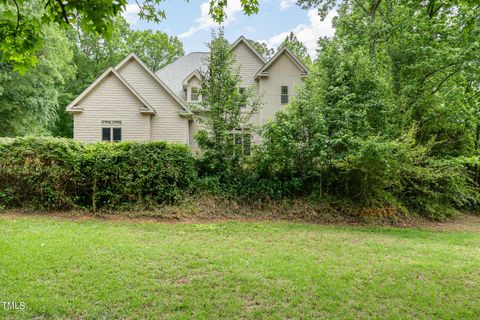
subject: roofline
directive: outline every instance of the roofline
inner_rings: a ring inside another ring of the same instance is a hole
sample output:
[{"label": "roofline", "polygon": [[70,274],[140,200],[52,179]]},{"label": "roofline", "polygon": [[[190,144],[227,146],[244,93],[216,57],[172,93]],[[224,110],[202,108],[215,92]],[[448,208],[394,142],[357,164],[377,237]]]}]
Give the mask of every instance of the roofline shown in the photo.
[{"label": "roofline", "polygon": [[200,72],[199,74],[198,70],[195,70],[189,74],[182,82],[183,87],[185,88],[187,85],[189,80],[194,76],[196,76],[200,81],[202,80],[201,77]]},{"label": "roofline", "polygon": [[145,64],[136,54],[132,52],[118,64],[115,68],[115,70],[119,70],[122,66],[132,58],[136,60],[147,72],[150,75],[161,85],[174,100],[178,102],[183,109],[188,112],[191,112],[184,102],[178,98],[168,86],[154,73],[148,68]]},{"label": "roofline", "polygon": [[[110,67],[106,70],[76,98],[66,107],[66,110],[70,112],[82,112],[84,108],[78,108],[74,106],[81,101],[89,92],[99,85],[101,81],[107,77],[111,73],[115,75],[139,101],[146,106],[149,112],[147,113],[156,113],[155,111],[149,103],[130,85],[113,67]],[[145,112],[146,111],[140,111]]]},{"label": "roofline", "polygon": [[233,50],[239,43],[244,42],[256,55],[264,64],[267,63],[266,59],[255,49],[248,39],[246,39],[242,34],[231,46],[231,50]]},{"label": "roofline", "polygon": [[262,73],[266,71],[282,54],[287,53],[288,55],[299,68],[304,71],[304,75],[308,75],[309,72],[307,68],[288,47],[284,46],[258,71],[254,77],[256,79],[262,75]]}]

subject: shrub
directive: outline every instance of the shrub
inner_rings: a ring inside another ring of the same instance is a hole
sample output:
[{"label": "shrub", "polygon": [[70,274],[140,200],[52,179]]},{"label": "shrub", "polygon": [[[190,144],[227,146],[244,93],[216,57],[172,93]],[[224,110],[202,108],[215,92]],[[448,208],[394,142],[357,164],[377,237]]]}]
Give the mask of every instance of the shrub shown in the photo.
[{"label": "shrub", "polygon": [[69,139],[35,138],[28,138],[8,139],[2,140],[0,144],[0,203],[7,207],[18,207],[25,206],[44,209],[66,209],[74,206],[77,182],[75,178],[75,165],[81,151],[81,145]]},{"label": "shrub", "polygon": [[389,141],[379,141],[375,139],[368,139],[362,143],[360,147],[344,159],[334,162],[331,184],[337,186],[337,190],[331,190],[338,194],[369,206],[393,206],[406,209],[435,219],[449,217],[458,209],[463,209],[478,203],[479,199],[478,190],[467,169],[468,158],[436,158],[431,155],[432,143],[421,145],[414,142],[413,138],[410,134],[405,139]]},{"label": "shrub", "polygon": [[0,204],[7,207],[28,207],[42,209],[68,209],[79,206],[96,210],[100,208],[116,208],[138,204],[144,205],[175,201],[190,187],[196,176],[194,160],[187,146],[162,142],[136,143],[127,142],[111,144],[112,143],[81,144],[68,139],[44,138],[19,138],[0,142]]}]

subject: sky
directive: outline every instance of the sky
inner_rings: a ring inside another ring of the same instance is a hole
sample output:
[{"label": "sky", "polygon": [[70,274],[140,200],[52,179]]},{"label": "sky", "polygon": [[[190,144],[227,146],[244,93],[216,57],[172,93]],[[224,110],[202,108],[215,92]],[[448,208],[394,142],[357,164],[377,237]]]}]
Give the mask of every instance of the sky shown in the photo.
[{"label": "sky", "polygon": [[[319,18],[316,9],[304,10],[295,5],[296,0],[260,0],[259,13],[249,16],[244,14],[239,0],[228,0],[227,18],[223,24],[226,38],[232,42],[242,35],[249,39],[265,42],[271,47],[276,49],[290,32],[294,32],[299,40],[303,42],[312,56],[316,56],[317,41],[319,37],[326,36],[331,37],[335,33],[331,22],[336,13],[331,11],[324,21]],[[139,7],[134,3],[128,4],[124,16],[134,29],[145,30],[143,29],[159,30],[173,36],[178,36],[184,45],[185,52],[202,51],[207,51],[206,43],[211,39],[211,28],[215,29],[219,26],[208,16],[209,0],[167,0],[161,5],[166,14],[166,19],[159,23],[147,22],[139,19],[138,15]]]}]

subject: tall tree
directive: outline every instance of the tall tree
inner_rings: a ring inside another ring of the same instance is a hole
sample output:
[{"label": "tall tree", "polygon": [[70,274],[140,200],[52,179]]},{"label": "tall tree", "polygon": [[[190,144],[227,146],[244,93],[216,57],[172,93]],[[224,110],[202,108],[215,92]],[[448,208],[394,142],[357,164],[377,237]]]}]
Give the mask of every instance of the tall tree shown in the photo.
[{"label": "tall tree", "polygon": [[336,22],[336,37],[345,52],[366,52],[375,68],[377,74],[384,76],[391,86],[404,130],[409,130],[413,121],[418,124],[417,138],[425,142],[435,137],[438,143],[435,149],[441,153],[453,155],[470,154],[475,151],[475,135],[478,125],[480,66],[478,55],[480,48],[480,2],[466,0],[444,1],[431,0],[420,2],[412,0],[399,1],[363,0],[354,1],[300,0],[299,3],[305,7],[317,6],[323,15],[332,7],[338,5],[339,16]]},{"label": "tall tree", "polygon": [[268,47],[268,46],[265,42],[261,42],[252,40],[249,40],[249,41],[256,50],[263,56],[268,60],[269,59],[274,55],[275,51],[273,48]]},{"label": "tall tree", "polygon": [[303,43],[299,41],[295,34],[291,31],[290,33],[278,48],[278,50],[279,50],[284,47],[288,47],[302,62],[305,66],[310,67],[312,63],[312,61],[307,49]]},{"label": "tall tree", "polygon": [[209,44],[210,54],[207,62],[209,70],[202,75],[202,87],[200,91],[202,98],[201,108],[197,110],[199,119],[206,126],[206,130],[200,131],[197,137],[200,147],[204,150],[205,162],[213,166],[212,170],[219,172],[225,172],[236,168],[243,156],[244,139],[250,139],[252,133],[250,132],[251,126],[249,120],[252,114],[258,109],[260,102],[256,95],[253,86],[240,91],[241,81],[239,70],[235,63],[235,59],[229,43],[224,37],[224,32],[221,28],[218,34],[213,33],[211,42]]},{"label": "tall tree", "polygon": [[[24,72],[37,63],[36,52],[41,48],[43,39],[42,26],[53,22],[63,28],[68,28],[73,24],[79,26],[84,32],[97,34],[109,40],[114,30],[114,18],[125,12],[128,1],[124,0],[37,0],[33,1],[19,0],[1,0],[0,31],[0,50],[3,60],[12,62],[15,69]],[[162,0],[145,0],[136,2],[140,9],[139,17],[143,19],[158,22],[165,17],[165,13],[161,8]],[[222,22],[226,16],[227,0],[211,0],[209,13],[215,21]],[[258,11],[258,0],[242,0],[241,5],[245,14],[249,15]]]},{"label": "tall tree", "polygon": [[0,108],[0,136],[11,136],[31,134],[49,134],[49,129],[56,121],[61,103],[58,88],[71,81],[76,69],[71,63],[73,54],[71,46],[63,31],[54,26],[43,26],[43,33],[44,45],[41,50],[36,53],[37,64],[34,69],[30,69],[22,76],[14,71],[14,66],[9,62],[0,62]]},{"label": "tall tree", "polygon": [[172,62],[178,58],[184,55],[184,51],[182,42],[177,37],[169,36],[165,33],[158,31],[154,32],[150,30],[139,31],[135,30],[130,33],[127,40],[127,50],[135,53],[155,72],[164,66]]}]

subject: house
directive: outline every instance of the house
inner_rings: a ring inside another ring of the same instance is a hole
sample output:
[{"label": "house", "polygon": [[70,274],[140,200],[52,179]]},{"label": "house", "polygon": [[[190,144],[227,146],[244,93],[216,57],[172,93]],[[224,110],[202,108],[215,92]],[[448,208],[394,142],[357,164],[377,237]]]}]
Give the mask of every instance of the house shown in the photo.
[{"label": "house", "polygon": [[[141,141],[160,140],[183,143],[196,147],[194,136],[202,126],[194,117],[188,105],[201,101],[198,91],[201,84],[201,72],[206,71],[205,60],[209,53],[205,52],[192,52],[154,73],[134,54],[129,55],[115,67],[110,67],[73,101],[67,106],[67,110],[73,114],[74,124],[74,139],[84,142],[113,141]],[[297,88],[303,83],[303,78],[309,71],[288,48],[281,49],[268,61],[254,49],[248,40],[241,36],[231,47],[239,67],[242,80],[241,89],[255,84],[263,98],[263,107],[251,118],[254,125],[260,125],[269,119],[295,96]]]}]

